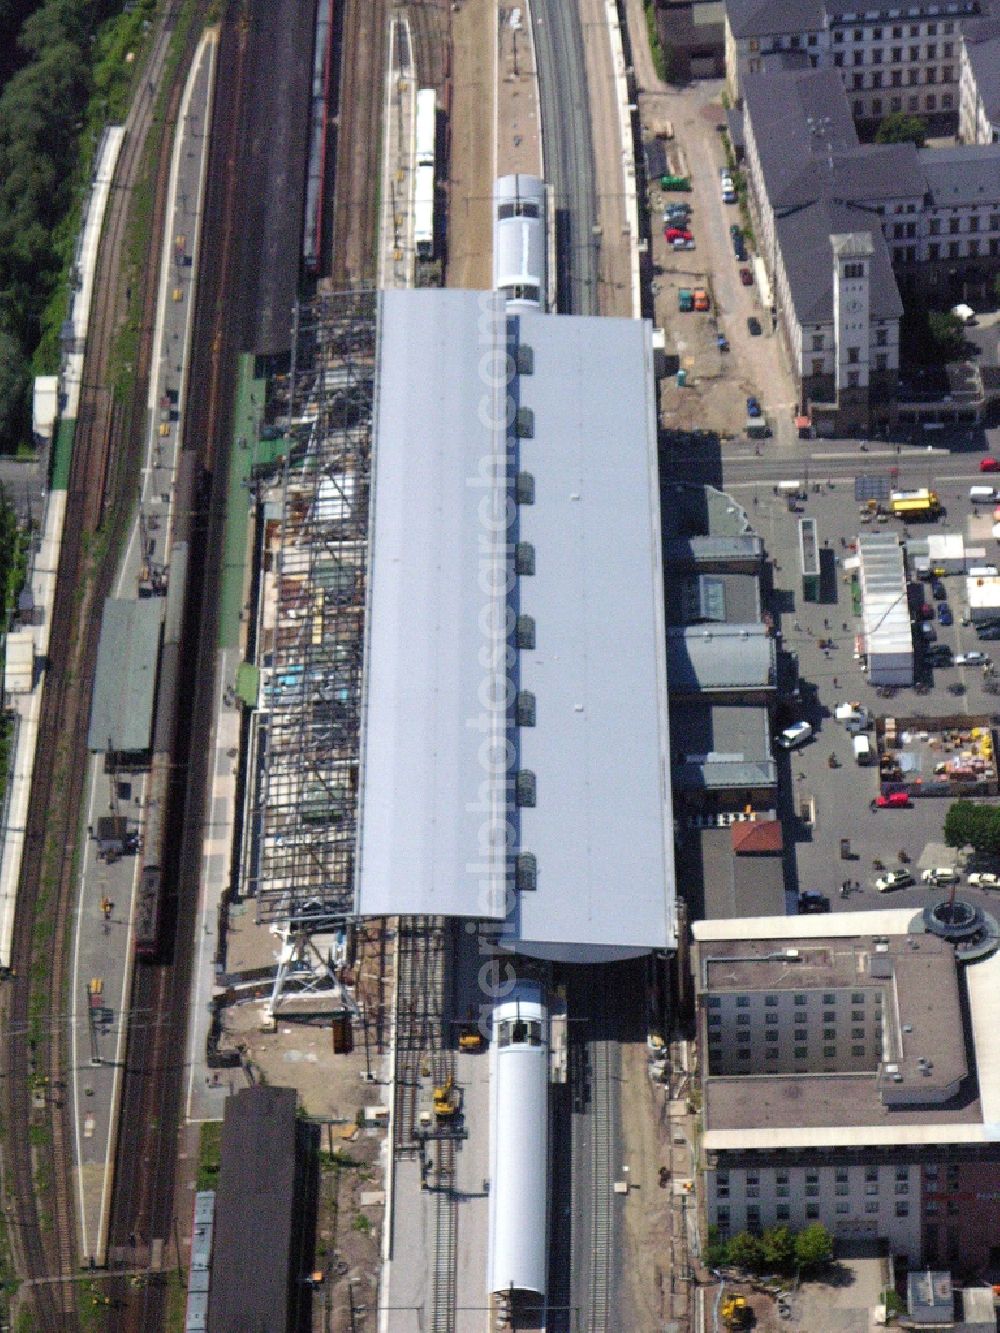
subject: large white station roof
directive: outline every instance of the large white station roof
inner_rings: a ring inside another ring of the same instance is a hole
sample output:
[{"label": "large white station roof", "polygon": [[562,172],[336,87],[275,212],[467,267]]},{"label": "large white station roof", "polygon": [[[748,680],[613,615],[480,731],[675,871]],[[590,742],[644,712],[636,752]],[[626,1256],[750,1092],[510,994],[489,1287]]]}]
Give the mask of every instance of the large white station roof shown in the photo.
[{"label": "large white station roof", "polygon": [[[656,445],[650,328],[640,321],[525,315],[505,321],[500,296],[441,290],[382,293],[375,431],[357,906],[361,914],[436,914],[507,919],[506,943],[525,952],[577,961],[673,946],[676,938]],[[508,612],[534,621],[535,648],[518,651],[508,672],[495,638]],[[505,899],[508,838],[514,851],[535,857],[538,887]],[[504,584],[507,543],[530,544],[535,572]],[[534,726],[508,727],[509,688],[534,695]],[[504,384],[507,325],[524,350],[520,373]],[[533,777],[534,805],[514,808],[513,771]],[[517,470],[533,478],[534,502],[508,507]],[[507,440],[504,406],[508,394],[522,417],[522,438]],[[490,765],[490,738],[496,753],[509,740],[511,768]]]}]

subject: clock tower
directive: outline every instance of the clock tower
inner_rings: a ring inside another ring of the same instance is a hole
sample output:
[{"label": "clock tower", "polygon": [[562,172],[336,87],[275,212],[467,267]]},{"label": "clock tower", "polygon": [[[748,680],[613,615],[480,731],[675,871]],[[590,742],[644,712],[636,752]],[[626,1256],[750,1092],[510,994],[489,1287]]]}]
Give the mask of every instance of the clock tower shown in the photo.
[{"label": "clock tower", "polygon": [[870,232],[833,234],[831,238],[833,265],[833,302],[835,353],[835,387],[842,430],[867,422],[871,359],[870,340],[870,288],[874,247]]}]

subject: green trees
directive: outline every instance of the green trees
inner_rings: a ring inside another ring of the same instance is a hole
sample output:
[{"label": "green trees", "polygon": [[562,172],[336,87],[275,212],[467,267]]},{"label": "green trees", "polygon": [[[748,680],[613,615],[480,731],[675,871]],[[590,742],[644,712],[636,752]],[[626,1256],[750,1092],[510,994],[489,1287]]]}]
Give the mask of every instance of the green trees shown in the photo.
[{"label": "green trees", "polygon": [[952,804],[946,814],[944,824],[944,841],[949,847],[958,848],[970,846],[979,854],[1000,854],[1000,808],[976,804],[968,800],[959,800]]},{"label": "green trees", "polygon": [[727,1241],[720,1241],[717,1228],[710,1228],[705,1253],[706,1264],[711,1268],[729,1265],[752,1272],[790,1273],[796,1269],[805,1272],[821,1267],[830,1261],[833,1255],[833,1239],[828,1229],[816,1221],[795,1234],[784,1224],[766,1229],[759,1235],[745,1231],[737,1233]]},{"label": "green trees", "polygon": [[918,117],[901,112],[893,112],[882,119],[876,132],[875,142],[881,144],[912,142],[918,147],[923,147],[926,139],[926,128],[924,122]]},{"label": "green trees", "polygon": [[817,1221],[808,1225],[794,1237],[794,1258],[797,1266],[802,1272],[820,1267],[830,1262],[833,1254],[833,1240],[827,1228]]},{"label": "green trees", "polygon": [[[62,286],[76,231],[73,209],[90,169],[90,157],[107,112],[102,80],[127,84],[130,76],[123,51],[117,51],[113,73],[101,68],[109,31],[121,29],[134,37],[153,10],[153,0],[142,0],[124,16],[120,0],[0,0],[0,56],[0,72],[5,76],[0,97],[0,429],[0,451],[12,451],[29,436],[29,384],[32,373],[56,370],[54,344],[32,365],[40,340],[46,307],[58,293],[57,327],[66,314],[66,295]],[[96,84],[102,105],[88,121],[88,102]]]}]

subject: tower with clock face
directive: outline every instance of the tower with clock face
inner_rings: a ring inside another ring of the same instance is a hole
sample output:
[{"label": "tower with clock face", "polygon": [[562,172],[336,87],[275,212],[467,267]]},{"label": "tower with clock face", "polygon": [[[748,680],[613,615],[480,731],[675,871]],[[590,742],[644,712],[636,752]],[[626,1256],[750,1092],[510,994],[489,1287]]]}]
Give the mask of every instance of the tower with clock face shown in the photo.
[{"label": "tower with clock face", "polygon": [[871,362],[870,341],[870,303],[871,275],[874,247],[870,232],[833,234],[831,238],[833,266],[833,303],[835,346],[835,382],[840,419],[867,419],[868,398]]}]

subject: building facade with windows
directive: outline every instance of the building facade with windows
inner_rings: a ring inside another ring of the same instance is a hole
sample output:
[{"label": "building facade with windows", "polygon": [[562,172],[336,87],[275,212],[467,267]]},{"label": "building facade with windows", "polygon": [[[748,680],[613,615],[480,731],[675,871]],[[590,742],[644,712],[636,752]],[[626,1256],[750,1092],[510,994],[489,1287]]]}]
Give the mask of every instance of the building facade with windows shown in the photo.
[{"label": "building facade with windows", "polygon": [[880,1239],[911,1262],[975,1267],[1000,1257],[1000,1061],[993,1038],[1000,1015],[1000,957],[961,963],[950,943],[925,929],[923,914],[904,909],[821,917],[782,917],[696,922],[692,954],[703,1105],[705,1198],[708,1221],[724,1235],[786,1223],[794,1229],[819,1220],[841,1239]]},{"label": "building facade with windows", "polygon": [[907,5],[878,3],[861,6],[836,0],[812,0],[808,3],[765,3],[761,0],[727,0],[725,32],[726,76],[731,96],[740,98],[746,73],[760,73],[768,56],[779,53],[798,57],[808,68],[835,68],[849,98],[855,120],[874,123],[893,112],[917,114],[943,125],[955,120],[958,112],[963,30],[989,12],[988,0],[933,0]]},{"label": "building facade with windows", "polygon": [[985,22],[970,26],[963,39],[960,68],[959,115],[959,137],[964,143],[983,144],[1000,144],[1000,31],[996,22]]}]

